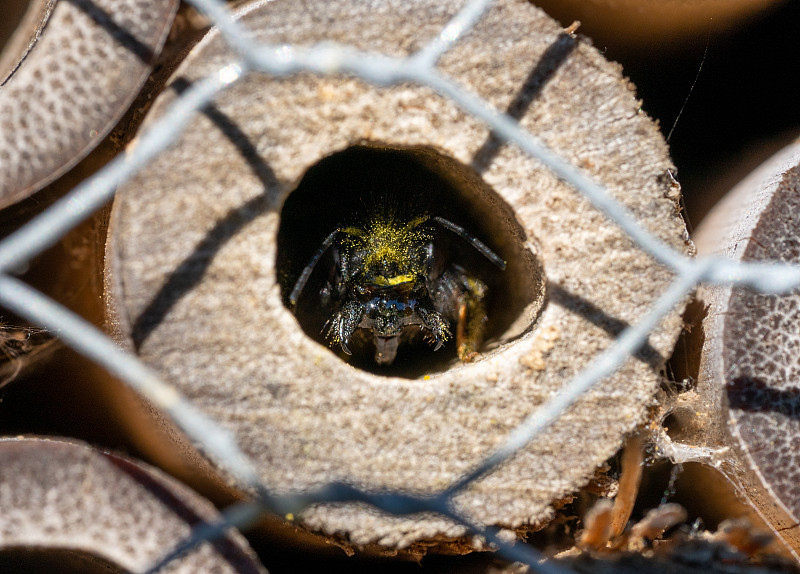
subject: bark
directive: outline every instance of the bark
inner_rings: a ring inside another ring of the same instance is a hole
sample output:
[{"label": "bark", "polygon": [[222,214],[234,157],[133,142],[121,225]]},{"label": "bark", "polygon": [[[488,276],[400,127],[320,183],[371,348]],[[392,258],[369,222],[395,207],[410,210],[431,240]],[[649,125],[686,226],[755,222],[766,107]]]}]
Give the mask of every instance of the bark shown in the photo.
[{"label": "bark", "polygon": [[[692,440],[733,446],[733,451],[716,463],[790,547],[796,558],[800,550],[800,533],[798,529],[800,502],[796,467],[800,467],[796,438],[800,430],[797,414],[798,362],[796,348],[800,307],[797,291],[784,295],[764,295],[741,287],[708,286],[699,293],[706,313],[694,342],[703,347],[696,393],[698,411],[709,418],[709,425]],[[736,186],[706,218],[696,236],[700,253],[719,253],[738,261],[778,261],[797,264],[800,260],[800,242],[797,231],[797,215],[800,211],[800,145],[793,144],[774,156]]]},{"label": "bark", "polygon": [[[48,555],[67,558],[57,569],[61,572],[71,564],[75,572],[134,572],[145,571],[191,535],[192,528],[199,523],[220,520],[219,514],[211,504],[184,486],[157,470],[137,462],[91,448],[81,443],[56,440],[26,438],[0,440],[0,512],[4,518],[0,523],[0,553],[14,564],[12,557],[34,564],[47,561]],[[240,534],[231,531],[217,541],[204,543],[176,560],[169,568],[170,572],[212,572],[246,574],[266,574],[265,570]]]},{"label": "bark", "polygon": [[[24,20],[0,63],[3,82],[0,88],[0,208],[16,203],[42,188],[83,159],[110,131],[127,110],[151,72],[157,54],[166,39],[178,3],[174,0],[153,0],[149,2],[33,2],[30,9],[31,17]],[[6,78],[4,67],[14,71]]]}]

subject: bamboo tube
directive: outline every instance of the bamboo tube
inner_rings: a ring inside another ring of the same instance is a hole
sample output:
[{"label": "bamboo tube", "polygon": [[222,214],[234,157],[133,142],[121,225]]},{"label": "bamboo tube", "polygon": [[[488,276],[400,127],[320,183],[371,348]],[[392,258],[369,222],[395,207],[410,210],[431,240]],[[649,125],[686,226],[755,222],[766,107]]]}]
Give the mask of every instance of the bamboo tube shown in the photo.
[{"label": "bamboo tube", "polygon": [[104,138],[126,111],[150,73],[156,56],[165,39],[178,3],[174,0],[152,0],[148,2],[100,2],[33,2],[30,11],[31,17],[24,19],[0,64],[9,69],[0,86],[0,208],[16,203],[40,189],[78,163]]},{"label": "bamboo tube", "polygon": [[[210,503],[173,479],[154,469],[128,459],[95,450],[81,443],[42,439],[0,439],[0,511],[5,519],[0,522],[0,550],[7,555],[16,552],[23,563],[45,563],[49,555],[64,558],[57,571],[94,572],[120,571],[131,572],[145,571],[190,536],[193,527],[204,521],[219,521],[219,514]],[[206,572],[264,574],[265,570],[240,534],[230,532],[217,541],[204,543],[177,559],[170,566],[170,572]]]},{"label": "bamboo tube", "polygon": [[[797,490],[797,475],[800,464],[796,446],[800,423],[797,419],[797,354],[794,347],[798,332],[798,294],[766,295],[738,287],[715,286],[704,288],[699,295],[706,308],[701,332],[702,354],[697,392],[707,406],[702,410],[722,419],[711,426],[717,442],[735,447],[730,460],[719,466],[790,548],[796,559],[800,554],[800,533],[798,527],[800,500]],[[800,264],[797,214],[800,208],[800,144],[795,143],[772,157],[730,191],[705,219],[696,237],[700,253],[719,253],[738,261],[766,260]]]}]

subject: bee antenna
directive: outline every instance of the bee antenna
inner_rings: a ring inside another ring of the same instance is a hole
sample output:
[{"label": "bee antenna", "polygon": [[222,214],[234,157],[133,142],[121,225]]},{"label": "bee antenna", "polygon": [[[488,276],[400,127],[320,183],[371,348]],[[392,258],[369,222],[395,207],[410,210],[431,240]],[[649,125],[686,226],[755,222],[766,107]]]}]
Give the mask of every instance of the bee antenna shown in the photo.
[{"label": "bee antenna", "polygon": [[462,227],[455,224],[441,217],[436,216],[432,218],[443,227],[455,233],[470,243],[478,251],[503,271],[506,267],[506,262],[496,254],[485,244],[469,233]]},{"label": "bee antenna", "polygon": [[330,247],[340,231],[337,229],[330,233],[323,242],[320,248],[303,270],[300,276],[294,286],[289,297],[289,301],[292,308],[296,307],[297,301],[309,278],[319,260]]}]

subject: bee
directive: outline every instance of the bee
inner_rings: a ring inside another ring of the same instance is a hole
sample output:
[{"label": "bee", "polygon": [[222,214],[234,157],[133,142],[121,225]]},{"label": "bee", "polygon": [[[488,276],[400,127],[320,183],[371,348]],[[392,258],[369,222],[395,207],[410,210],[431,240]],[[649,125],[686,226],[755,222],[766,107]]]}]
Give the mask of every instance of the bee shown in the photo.
[{"label": "bee", "polygon": [[366,225],[339,227],[330,233],[299,276],[289,296],[289,305],[294,311],[312,273],[322,257],[330,252],[334,264],[320,292],[322,306],[334,309],[324,328],[330,345],[338,345],[345,354],[352,355],[351,342],[355,339],[374,345],[374,363],[385,366],[393,364],[401,343],[421,338],[438,350],[455,338],[457,354],[461,361],[468,362],[476,358],[484,336],[487,319],[486,310],[487,284],[447,256],[446,242],[441,236],[444,231],[454,241],[465,242],[500,270],[505,270],[506,263],[485,244],[458,225],[444,218],[425,214],[414,217],[400,217],[396,213],[371,217]]}]

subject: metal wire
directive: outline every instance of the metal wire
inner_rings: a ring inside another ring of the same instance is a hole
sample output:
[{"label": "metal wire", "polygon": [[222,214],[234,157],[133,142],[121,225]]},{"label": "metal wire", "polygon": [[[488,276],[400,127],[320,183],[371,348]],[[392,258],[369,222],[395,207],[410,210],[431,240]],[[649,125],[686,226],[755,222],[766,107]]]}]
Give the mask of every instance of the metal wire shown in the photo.
[{"label": "metal wire", "polygon": [[[104,367],[164,411],[207,454],[258,495],[255,502],[236,505],[223,513],[223,522],[204,526],[148,570],[153,573],[197,544],[223,534],[229,527],[245,525],[266,509],[281,513],[298,512],[310,504],[331,501],[363,501],[396,515],[433,511],[458,521],[496,546],[505,557],[523,562],[540,572],[565,572],[562,567],[543,561],[533,548],[523,544],[509,545],[499,540],[491,530],[470,522],[453,508],[451,497],[537,438],[598,381],[612,374],[646,342],[650,330],[700,283],[747,285],[764,292],[781,293],[800,286],[800,267],[764,263],[742,264],[718,258],[692,259],[669,247],[642,227],[627,208],[615,201],[604,187],[547,148],[540,140],[517,123],[434,68],[441,55],[471,30],[489,5],[491,0],[471,0],[425,47],[407,58],[393,58],[330,43],[307,47],[256,44],[220,0],[187,0],[213,21],[242,60],[230,63],[183,93],[158,123],[141,136],[130,153],[118,157],[32,221],[0,242],[0,304],[33,322],[47,328],[67,344]],[[536,409],[478,466],[439,495],[428,498],[406,496],[399,493],[376,495],[337,483],[300,496],[272,497],[260,480],[254,466],[236,445],[234,437],[199,411],[135,357],[119,349],[107,336],[79,317],[11,275],[110,200],[115,190],[177,139],[190,120],[222,90],[253,69],[280,77],[306,71],[322,75],[349,74],[379,86],[411,81],[432,88],[487,124],[499,139],[514,143],[591,201],[657,261],[673,270],[676,276],[671,287],[662,295],[642,321],[624,331],[614,344],[548,402]]]}]

